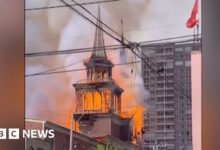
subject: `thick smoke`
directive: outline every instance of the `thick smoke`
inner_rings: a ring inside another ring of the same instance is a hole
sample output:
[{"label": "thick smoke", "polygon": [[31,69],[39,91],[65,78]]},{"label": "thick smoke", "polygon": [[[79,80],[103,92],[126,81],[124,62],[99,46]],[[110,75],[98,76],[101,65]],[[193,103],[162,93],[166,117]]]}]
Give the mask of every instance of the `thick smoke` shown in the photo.
[{"label": "thick smoke", "polygon": [[[26,12],[26,52],[52,51],[75,48],[88,47],[93,46],[95,27],[67,8],[60,8],[58,9],[51,9],[36,11]],[[61,125],[68,126],[67,121],[74,106],[74,90],[71,83],[76,83],[77,81],[85,78],[85,72],[75,72],[71,73],[31,77],[26,78],[26,117],[43,119],[59,123]],[[158,33],[151,32],[147,35],[140,32],[133,31],[133,29],[140,29],[146,26],[152,26],[167,22],[172,19],[173,15],[170,15],[169,8],[168,6],[170,3],[178,15],[175,21],[179,23],[179,20],[185,21],[187,14],[183,17],[180,12],[185,0],[178,1],[172,0],[167,0],[162,10],[161,11],[160,0],[124,0],[124,1],[102,4],[100,4],[101,8],[102,20],[119,32],[121,32],[121,25],[120,20],[123,19],[124,25],[125,37],[132,41],[139,41],[146,40],[151,36],[156,38],[160,36]],[[123,101],[124,108],[129,108],[137,104],[140,104],[147,95],[146,91],[144,91],[143,82],[141,78],[140,65],[135,64],[121,67],[115,67],[113,76],[126,91],[123,98],[130,102],[128,103]],[[75,63],[75,65],[64,69],[74,69],[83,68],[83,60],[88,59],[91,53],[83,53],[81,54],[63,55],[57,56],[29,58],[26,59],[26,74],[34,73],[69,64]],[[26,0],[26,8],[59,5],[62,3],[52,0],[44,0],[40,1],[30,0]],[[119,51],[109,52],[108,56],[116,65],[121,60]],[[89,5],[85,6],[94,14],[97,14],[97,5]],[[116,44],[119,44],[107,36],[105,36],[105,45]],[[131,54],[126,53],[127,62],[137,60]],[[161,32],[164,33],[171,33],[169,29],[167,32]],[[156,5],[158,5],[158,9],[154,10]],[[186,7],[190,9],[190,4]],[[117,74],[121,74],[118,78]],[[159,13],[154,13],[159,10]]]},{"label": "thick smoke", "polygon": [[[73,106],[72,99],[73,101],[73,90],[70,90],[71,88],[70,80],[66,74],[60,75],[26,77],[26,117],[52,121],[64,126],[66,126],[67,115],[68,115]],[[59,46],[60,36],[69,19],[73,15],[68,10],[64,9],[60,11],[62,9],[52,10],[32,11],[26,13],[26,53],[35,52],[48,51],[52,51],[57,50]],[[63,66],[64,64],[61,58],[56,56],[52,56],[50,57],[46,57],[26,58],[26,74],[31,74],[48,70],[48,69],[55,68],[59,66]],[[30,0],[26,2],[26,8],[49,6],[53,5],[54,1],[38,1]],[[57,19],[53,18],[57,15]],[[55,14],[59,12],[59,15]]]},{"label": "thick smoke", "polygon": [[[52,9],[50,10],[46,10],[35,12],[27,12],[26,17],[26,52],[33,52],[58,50],[83,47],[92,47],[93,42],[95,27],[75,14],[71,11],[67,9]],[[64,74],[30,77],[26,78],[26,117],[43,119],[59,123],[64,126],[66,126],[70,113],[74,107],[74,90],[71,83],[76,83],[78,80],[85,79],[85,72],[75,72],[73,73]],[[111,4],[101,5],[102,17],[104,22],[110,23],[113,28],[120,32],[121,28],[120,21],[122,17],[128,25],[128,23],[133,27],[139,26],[140,20],[134,15],[141,11],[145,11],[144,7],[147,7],[147,2],[143,0],[140,4],[136,2],[127,1],[123,2],[118,2],[117,5],[113,3]],[[43,71],[59,66],[75,63],[77,64],[66,69],[72,69],[83,68],[83,61],[89,57],[90,53],[85,53],[81,54],[77,54],[65,56],[56,56],[33,58],[26,58],[26,74],[29,74]],[[38,2],[30,0],[26,2],[26,7],[38,7],[56,5],[58,2],[50,1]],[[118,53],[108,54],[113,63],[118,63],[120,59],[116,57],[120,55]],[[98,6],[94,5],[87,8],[96,15]],[[108,37],[105,37],[105,43],[108,45],[114,41]],[[131,83],[125,88],[135,85],[137,83]],[[117,74],[117,69],[114,69],[114,74]],[[135,88],[133,88],[133,93],[136,93]],[[130,16],[126,13],[124,12],[128,12],[132,15]],[[75,35],[81,35],[78,37],[72,37]],[[131,69],[122,69],[125,71]],[[133,6],[137,4],[137,8]],[[129,81],[132,79],[124,79]],[[126,10],[121,9],[126,7]],[[130,78],[133,77],[129,74]],[[139,77],[135,80],[138,81]],[[122,70],[120,66],[119,70]],[[130,103],[129,105],[134,105]]]}]

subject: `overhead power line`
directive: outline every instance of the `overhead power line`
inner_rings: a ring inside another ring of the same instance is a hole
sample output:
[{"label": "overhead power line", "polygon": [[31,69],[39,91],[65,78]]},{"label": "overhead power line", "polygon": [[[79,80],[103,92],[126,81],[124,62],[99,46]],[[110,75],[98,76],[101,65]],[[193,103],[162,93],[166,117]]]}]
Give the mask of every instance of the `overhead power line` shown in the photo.
[{"label": "overhead power line", "polygon": [[[179,41],[173,41],[173,43],[184,42],[195,40],[194,36],[196,35],[183,35],[185,36],[181,36],[168,38],[161,39],[148,41],[143,42],[139,43],[142,45],[150,43],[163,42],[167,42],[165,41],[169,42],[170,40],[174,40],[187,38],[194,37],[190,39],[187,39]],[[201,39],[201,34],[198,34],[198,38],[196,38],[197,40]],[[172,43],[171,41],[170,43]]]},{"label": "overhead power line", "polygon": [[[99,22],[105,27],[117,35],[121,37],[123,36],[117,32],[109,26],[108,25],[104,23],[93,14],[87,9],[82,5],[74,0],[72,0],[74,3],[84,10],[95,19]],[[130,42],[126,39],[123,40],[127,40],[125,41]]]},{"label": "overhead power line", "polygon": [[[33,8],[29,8],[25,9],[25,11],[29,11],[42,10],[49,9],[62,8],[69,7],[65,5],[60,5],[58,6],[51,6],[43,7]],[[124,1],[122,0],[101,0],[99,1],[95,1],[89,2],[79,3],[82,5],[90,5],[94,4],[107,3],[120,1]],[[76,4],[72,4],[69,6],[79,6]]]},{"label": "overhead power line", "polygon": [[68,67],[73,66],[82,62],[82,60],[74,63],[69,64],[65,66],[58,67],[44,71],[32,74],[30,75],[35,75],[47,73],[61,69]]},{"label": "overhead power line", "polygon": [[[37,75],[46,73],[58,70],[73,66],[75,65],[83,62],[83,60],[82,60],[75,62],[64,66],[53,68],[48,70],[35,73],[30,74],[33,76],[33,75]],[[110,52],[107,53],[110,54]]]},{"label": "overhead power line", "polygon": [[29,53],[25,54],[25,57],[33,57],[40,56],[55,55],[69,54],[78,53],[83,53],[90,52],[94,49],[92,48],[96,48],[98,52],[99,51],[102,51],[104,47],[107,51],[109,51],[116,50],[125,47],[121,45],[109,45],[111,46],[99,47],[91,47],[87,48],[71,49],[66,50],[50,51],[43,52]]},{"label": "overhead power line", "polygon": [[85,19],[92,24],[101,30],[106,34],[115,40],[123,45],[123,42],[118,38],[113,35],[101,27],[99,26],[94,22],[83,14],[73,7],[68,3],[64,0],[60,0],[61,2],[67,6],[73,11],[75,12],[80,16]]},{"label": "overhead power line", "polygon": [[[121,40],[111,34],[107,31],[97,25],[87,17],[78,11],[74,8],[70,6],[68,7],[70,8],[81,16],[94,25],[99,28],[105,33],[127,48],[131,50],[131,52],[139,58],[154,72],[158,73],[159,76],[161,76],[160,71],[159,73],[160,69],[161,68],[154,68],[154,66],[156,66],[151,60],[148,56],[144,55],[142,55],[145,57],[141,57],[143,56],[139,54],[137,53],[138,51],[139,46],[140,48],[140,43],[133,43],[129,42],[128,44],[124,43],[125,42]],[[175,89],[183,94],[186,98],[190,99],[190,96],[184,92],[182,88],[177,88],[179,87],[174,86]],[[64,1],[65,0],[60,0],[66,5],[67,5],[69,4]],[[165,79],[164,80],[165,82],[169,82]]]},{"label": "overhead power line", "polygon": [[[156,72],[161,77],[160,68],[154,68],[155,65],[156,67],[155,63],[152,63],[151,59],[147,56],[142,54],[139,49],[141,45],[139,44],[141,43],[136,43],[132,42],[124,43],[125,42],[121,40],[110,33],[104,29],[99,26],[87,17],[73,7],[69,4],[63,0],[59,0],[62,2],[72,10],[85,19],[89,22],[94,25],[101,30],[106,34],[124,46],[130,50],[131,50],[131,52],[146,64],[151,70],[151,71]],[[175,89],[181,93],[182,93],[182,95],[189,99],[190,99],[190,96],[186,93],[184,91],[182,87],[178,86],[174,86],[174,90]],[[168,82],[165,78],[164,81],[168,83]]]},{"label": "overhead power line", "polygon": [[[68,36],[60,38],[59,36],[54,36],[50,38],[43,39],[39,40],[27,40],[26,43],[35,43],[48,41],[59,40],[57,39],[62,40],[76,39],[79,38],[87,38],[94,37],[94,34],[86,34],[82,35]],[[137,32],[139,31],[152,30],[160,28],[160,29],[164,28],[173,27],[181,25],[185,25],[185,21],[183,24],[183,22],[181,23],[174,24],[170,24],[159,26],[152,26],[136,29],[130,29],[124,30],[124,33]]]},{"label": "overhead power line", "polygon": [[[120,48],[125,48],[125,46],[119,45],[107,45],[109,46],[101,47],[89,47],[85,48],[71,49],[64,50],[48,51],[41,52],[27,53],[26,52],[25,57],[37,57],[44,56],[61,55],[68,54],[83,53],[92,52],[93,48],[96,48],[97,51],[102,51],[104,47],[107,51],[112,51],[122,49]],[[193,35],[186,35],[188,36],[184,36],[171,38],[156,40],[140,42],[140,46],[143,48],[147,47],[150,48],[154,48],[156,44],[158,46],[166,47],[166,45],[174,43],[177,44],[188,42],[193,42],[195,39],[194,40]],[[186,38],[188,37],[193,37],[186,40],[182,40],[182,38]],[[176,40],[179,39],[182,41],[168,41],[171,40]],[[201,39],[200,37],[199,40]],[[161,43],[158,43],[159,42]]]},{"label": "overhead power line", "polygon": [[[49,72],[49,70],[45,71],[46,72],[42,72],[26,75],[25,76],[25,77],[38,76],[46,75],[57,74],[63,73],[74,72],[86,70],[85,68],[80,68],[78,69],[64,70],[63,71]],[[133,61],[135,62],[121,63],[113,65],[115,66],[119,66],[132,64],[136,63],[140,63],[142,61]],[[72,64],[65,66],[59,68],[59,69],[63,68],[67,68],[66,67],[71,65]],[[52,70],[56,70],[56,68],[54,69],[50,69]]]}]

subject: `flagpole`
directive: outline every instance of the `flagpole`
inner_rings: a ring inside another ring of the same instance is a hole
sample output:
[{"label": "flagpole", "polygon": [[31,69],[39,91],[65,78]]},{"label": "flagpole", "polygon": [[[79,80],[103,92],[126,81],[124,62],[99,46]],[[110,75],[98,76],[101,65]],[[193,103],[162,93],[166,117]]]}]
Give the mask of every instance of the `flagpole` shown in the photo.
[{"label": "flagpole", "polygon": [[196,48],[196,28],[194,26],[193,31],[193,50],[197,49]]},{"label": "flagpole", "polygon": [[198,11],[197,9],[197,16],[198,18],[197,21],[198,19],[196,27],[197,29],[197,51],[199,47],[199,20],[200,22],[199,17],[199,1],[197,5],[198,5],[198,9],[197,7]]},{"label": "flagpole", "polygon": [[198,48],[199,42],[199,19],[198,22],[196,26],[197,30],[197,34],[196,32],[197,36],[197,40],[196,44],[197,46],[196,47],[198,50],[199,46]]}]

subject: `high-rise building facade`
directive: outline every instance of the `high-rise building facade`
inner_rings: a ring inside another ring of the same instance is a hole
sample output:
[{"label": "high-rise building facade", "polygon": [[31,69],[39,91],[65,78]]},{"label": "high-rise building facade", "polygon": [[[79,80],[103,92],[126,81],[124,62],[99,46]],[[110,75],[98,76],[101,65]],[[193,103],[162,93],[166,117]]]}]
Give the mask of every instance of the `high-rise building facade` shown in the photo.
[{"label": "high-rise building facade", "polygon": [[163,68],[158,72],[154,72],[142,61],[142,74],[145,86],[145,87],[149,92],[149,96],[146,100],[148,107],[144,115],[144,127],[145,131],[144,138],[144,150],[192,150],[192,138],[191,95],[191,51],[195,49],[195,44],[191,42],[178,44],[176,43],[165,44],[161,44],[149,45],[142,48],[142,52],[150,58],[156,64],[158,68]]}]

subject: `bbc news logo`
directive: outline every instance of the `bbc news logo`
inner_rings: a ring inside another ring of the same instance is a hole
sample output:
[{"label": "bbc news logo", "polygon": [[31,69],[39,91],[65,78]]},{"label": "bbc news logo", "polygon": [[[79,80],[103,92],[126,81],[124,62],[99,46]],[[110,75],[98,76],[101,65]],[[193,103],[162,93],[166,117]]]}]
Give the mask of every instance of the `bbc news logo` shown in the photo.
[{"label": "bbc news logo", "polygon": [[21,130],[17,128],[10,128],[8,129],[4,128],[0,128],[0,140],[5,139],[14,139],[14,140],[22,138],[33,138],[31,139],[40,138],[53,138],[55,137],[54,130],[50,129],[51,130],[33,130],[35,129],[29,130]]}]

